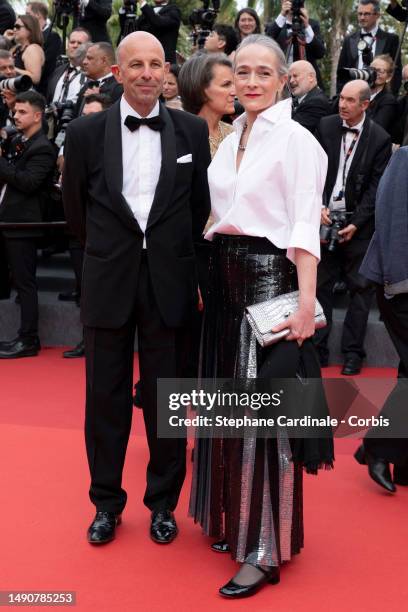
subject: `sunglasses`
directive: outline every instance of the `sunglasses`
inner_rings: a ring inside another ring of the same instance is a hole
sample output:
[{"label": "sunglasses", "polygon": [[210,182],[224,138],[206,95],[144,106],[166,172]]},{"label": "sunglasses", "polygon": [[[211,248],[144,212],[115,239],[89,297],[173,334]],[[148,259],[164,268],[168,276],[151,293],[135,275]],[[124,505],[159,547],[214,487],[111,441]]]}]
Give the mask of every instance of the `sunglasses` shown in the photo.
[{"label": "sunglasses", "polygon": [[12,27],[16,30],[19,30],[24,28],[27,27],[23,24],[16,24]]}]

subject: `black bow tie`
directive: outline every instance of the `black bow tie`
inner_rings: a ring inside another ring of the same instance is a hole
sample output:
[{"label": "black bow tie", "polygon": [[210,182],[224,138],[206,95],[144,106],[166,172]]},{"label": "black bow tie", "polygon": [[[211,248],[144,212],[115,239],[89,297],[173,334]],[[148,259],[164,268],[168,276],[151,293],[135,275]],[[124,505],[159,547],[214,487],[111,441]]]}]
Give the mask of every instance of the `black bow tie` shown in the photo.
[{"label": "black bow tie", "polygon": [[373,38],[373,34],[369,32],[367,33],[361,32],[360,34],[360,38],[370,37]]},{"label": "black bow tie", "polygon": [[355,134],[359,134],[360,130],[359,130],[356,128],[354,128],[342,125],[342,132],[344,133],[348,133],[350,132]]},{"label": "black bow tie", "polygon": [[128,128],[132,132],[138,129],[141,125],[145,125],[151,129],[157,131],[161,131],[164,127],[164,122],[162,118],[158,115],[150,118],[136,118],[138,117],[128,115],[125,120],[124,123]]}]

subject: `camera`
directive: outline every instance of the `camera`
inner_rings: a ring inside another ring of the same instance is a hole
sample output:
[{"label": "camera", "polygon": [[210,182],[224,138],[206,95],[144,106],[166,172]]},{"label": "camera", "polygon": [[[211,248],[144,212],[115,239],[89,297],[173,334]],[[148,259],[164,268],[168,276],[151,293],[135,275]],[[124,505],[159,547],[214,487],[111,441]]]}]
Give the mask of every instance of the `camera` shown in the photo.
[{"label": "camera", "polygon": [[6,126],[0,130],[0,148],[2,157],[6,159],[10,163],[16,160],[23,152],[25,148],[25,140],[23,134],[14,126]]},{"label": "camera", "polygon": [[304,0],[292,0],[292,30],[294,34],[300,33],[303,27],[303,23],[301,17],[301,9],[303,9],[305,4]]},{"label": "camera", "polygon": [[375,84],[377,77],[377,72],[374,68],[370,67],[360,69],[354,68],[343,68],[339,70],[339,77],[343,79],[347,82],[353,80],[360,79],[366,81],[371,88]]},{"label": "camera", "polygon": [[58,15],[64,15],[68,16],[69,15],[79,13],[80,4],[80,0],[54,0],[55,13]]},{"label": "camera", "polygon": [[76,117],[75,104],[71,99],[64,102],[55,102],[46,108],[45,114],[48,119],[52,119],[54,123],[54,127],[53,132],[55,137],[54,141],[57,146],[61,147],[65,140],[65,133],[67,125]]},{"label": "camera", "polygon": [[32,87],[32,82],[31,78],[27,75],[22,75],[15,77],[9,78],[0,76],[0,92],[6,90],[7,90],[13,93],[17,93],[27,91]]},{"label": "camera", "polygon": [[189,22],[192,27],[192,31],[190,35],[194,45],[198,45],[198,48],[203,48],[206,39],[212,30],[217,18],[217,15],[220,9],[220,0],[212,0],[212,9],[210,6],[210,0],[202,0],[203,4],[203,7],[198,9],[194,9],[189,16]]},{"label": "camera", "polygon": [[344,211],[331,211],[330,216],[332,223],[331,225],[321,225],[320,230],[320,239],[323,241],[328,243],[327,247],[329,252],[334,252],[341,237],[338,232],[345,228],[348,224],[348,218],[352,213]]}]

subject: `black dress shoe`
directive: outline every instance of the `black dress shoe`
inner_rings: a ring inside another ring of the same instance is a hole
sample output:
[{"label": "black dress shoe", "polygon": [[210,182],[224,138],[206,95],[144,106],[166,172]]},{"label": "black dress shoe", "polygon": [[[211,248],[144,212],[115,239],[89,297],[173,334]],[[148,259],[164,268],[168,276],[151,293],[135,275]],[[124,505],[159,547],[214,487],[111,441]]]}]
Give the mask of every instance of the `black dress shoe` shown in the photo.
[{"label": "black dress shoe", "polygon": [[229,582],[219,589],[219,593],[224,597],[237,599],[251,596],[258,592],[266,583],[274,584],[278,584],[280,580],[280,572],[278,567],[274,567],[269,570],[265,570],[257,565],[257,569],[263,573],[259,580],[252,584],[248,585],[240,585],[231,580]]},{"label": "black dress shoe", "polygon": [[17,337],[9,341],[0,341],[0,349],[7,348],[8,348],[14,345],[19,339],[19,337]]},{"label": "black dress shoe", "polygon": [[170,543],[174,540],[178,533],[178,528],[173,513],[167,510],[160,511],[152,511],[150,533],[151,539],[157,543],[164,544]]},{"label": "black dress shoe", "polygon": [[221,540],[216,542],[211,545],[211,549],[216,552],[222,553],[226,553],[230,551],[229,545],[228,544],[225,540]]},{"label": "black dress shoe", "polygon": [[9,344],[4,344],[0,346],[0,359],[11,359],[25,357],[35,356],[39,353],[41,346],[38,338],[17,338],[15,341]]},{"label": "black dress shoe", "polygon": [[108,543],[114,539],[116,526],[121,525],[121,515],[110,512],[97,511],[94,519],[88,530],[87,535],[88,543],[98,545]]},{"label": "black dress shoe", "polygon": [[85,353],[84,345],[84,341],[82,340],[81,342],[77,344],[74,348],[63,352],[63,357],[66,358],[76,358],[83,357]]},{"label": "black dress shoe", "polygon": [[61,301],[73,301],[78,303],[80,299],[80,294],[76,291],[72,291],[68,292],[63,292],[58,294],[58,300]]},{"label": "black dress shoe", "polygon": [[361,372],[362,364],[362,359],[356,355],[351,357],[346,357],[344,363],[343,368],[341,372],[342,375],[356,375]]},{"label": "black dress shoe", "polygon": [[354,456],[358,463],[368,466],[368,471],[371,478],[378,484],[389,492],[393,493],[396,492],[396,488],[392,480],[391,474],[388,462],[382,459],[374,457],[365,450],[362,444],[357,450]]}]

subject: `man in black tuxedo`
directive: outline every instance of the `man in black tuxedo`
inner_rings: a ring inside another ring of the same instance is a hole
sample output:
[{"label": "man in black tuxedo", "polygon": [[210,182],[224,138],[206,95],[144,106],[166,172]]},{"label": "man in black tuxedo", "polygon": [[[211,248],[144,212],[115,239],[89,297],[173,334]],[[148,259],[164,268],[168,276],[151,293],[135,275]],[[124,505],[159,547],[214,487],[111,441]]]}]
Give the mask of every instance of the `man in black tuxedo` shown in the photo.
[{"label": "man in black tuxedo", "polygon": [[145,0],[141,0],[140,4],[141,14],[138,18],[136,24],[136,30],[149,32],[155,36],[161,43],[164,49],[166,61],[172,63],[176,63],[176,49],[179,29],[181,24],[181,13],[179,8],[174,4],[169,4],[167,0],[154,0],[154,7],[148,4]]},{"label": "man in black tuxedo", "polygon": [[[14,111],[14,122],[26,140],[11,148],[17,155],[10,164],[4,157],[0,156],[0,182],[1,186],[0,205],[0,221],[9,223],[42,222],[44,199],[49,189],[56,158],[54,148],[42,131],[42,123],[46,100],[37,92],[29,91],[17,95]],[[38,303],[36,281],[36,240],[38,229],[10,229],[4,232],[7,257],[14,284],[20,297],[21,309],[21,323],[17,338],[9,342],[0,343],[0,359],[36,356],[40,349],[38,334]]]},{"label": "man in black tuxedo", "polygon": [[82,87],[87,79],[85,74],[80,68],[75,60],[78,49],[83,43],[90,42],[90,34],[84,28],[77,28],[72,30],[68,38],[66,50],[68,61],[57,67],[48,80],[47,94],[46,98],[48,104],[56,102],[76,101]]},{"label": "man in black tuxedo", "polygon": [[158,543],[170,543],[178,532],[173,514],[185,476],[185,440],[157,438],[157,410],[156,383],[158,378],[176,378],[184,372],[190,324],[197,308],[198,294],[194,241],[201,237],[210,209],[207,170],[210,160],[207,124],[199,118],[184,112],[166,108],[158,101],[167,67],[162,46],[156,38],[145,32],[133,32],[118,47],[118,65],[111,68],[124,89],[124,96],[107,111],[74,120],[68,127],[63,184],[63,196],[67,220],[71,229],[85,246],[81,307],[84,330],[87,375],[86,440],[91,477],[90,497],[98,512],[88,531],[88,542],[98,544],[112,540],[127,498],[121,480],[132,415],[133,350],[135,331],[137,327],[144,418],[150,454],[144,503],[152,511],[150,535]]},{"label": "man in black tuxedo", "polygon": [[0,0],[0,35],[3,35],[6,30],[13,28],[16,18],[15,13],[10,3],[6,0]]},{"label": "man in black tuxedo", "polygon": [[325,201],[322,210],[322,227],[331,225],[335,213],[349,212],[345,227],[339,231],[340,242],[332,253],[323,243],[321,259],[318,269],[317,296],[323,307],[328,323],[327,327],[316,332],[315,339],[323,366],[328,364],[328,349],[327,344],[332,322],[333,298],[333,288],[340,267],[343,271],[350,295],[349,305],[343,326],[342,345],[344,360],[343,374],[350,375],[359,373],[365,354],[363,345],[366,331],[368,316],[374,290],[373,285],[359,274],[359,269],[373,233],[376,190],[379,181],[391,155],[391,140],[385,130],[368,118],[365,113],[370,101],[370,88],[364,81],[356,80],[345,85],[340,95],[339,106],[339,115],[333,115],[322,119],[315,134],[328,156],[328,171],[325,186]]},{"label": "man in black tuxedo", "polygon": [[100,42],[89,47],[82,65],[86,76],[87,80],[80,90],[78,96],[76,107],[76,116],[81,115],[84,107],[84,98],[91,94],[101,93],[109,96],[113,102],[119,99],[123,92],[123,88],[117,81],[112,73],[111,67],[116,61],[114,49],[110,43]]},{"label": "man in black tuxedo", "polygon": [[289,87],[292,95],[293,103],[292,119],[299,123],[314,134],[317,127],[322,117],[332,114],[332,110],[331,105],[327,97],[318,86],[315,70],[311,63],[304,60],[299,60],[291,65],[289,69]]},{"label": "man in black tuxedo", "polygon": [[380,16],[380,4],[379,0],[360,0],[357,11],[359,30],[352,34],[345,36],[339,59],[337,70],[337,93],[339,93],[347,80],[341,71],[345,68],[362,68],[370,65],[374,57],[383,54],[388,54],[392,57],[396,64],[394,75],[391,84],[392,92],[397,95],[401,84],[401,73],[402,69],[401,60],[401,54],[396,58],[399,45],[399,37],[395,34],[386,32],[379,27],[378,23]]},{"label": "man in black tuxedo", "polygon": [[80,15],[79,20],[74,24],[86,29],[90,34],[93,42],[111,42],[107,28],[107,23],[112,13],[112,0],[80,0]]},{"label": "man in black tuxedo", "polygon": [[281,12],[275,21],[266,25],[265,30],[265,34],[276,40],[287,57],[289,65],[298,60],[305,59],[311,63],[315,69],[319,86],[323,87],[320,71],[316,61],[322,59],[326,51],[324,41],[320,33],[320,26],[318,22],[309,18],[308,13],[306,8],[301,9],[302,31],[302,38],[305,44],[299,44],[295,36],[292,40],[292,2],[289,0],[281,0]]},{"label": "man in black tuxedo", "polygon": [[44,43],[43,47],[45,56],[45,62],[43,68],[40,82],[37,89],[45,96],[47,91],[48,80],[55,69],[57,59],[63,52],[62,41],[58,33],[52,30],[51,24],[48,20],[48,6],[42,2],[28,2],[26,9],[26,13],[34,17],[38,20],[43,36]]}]

